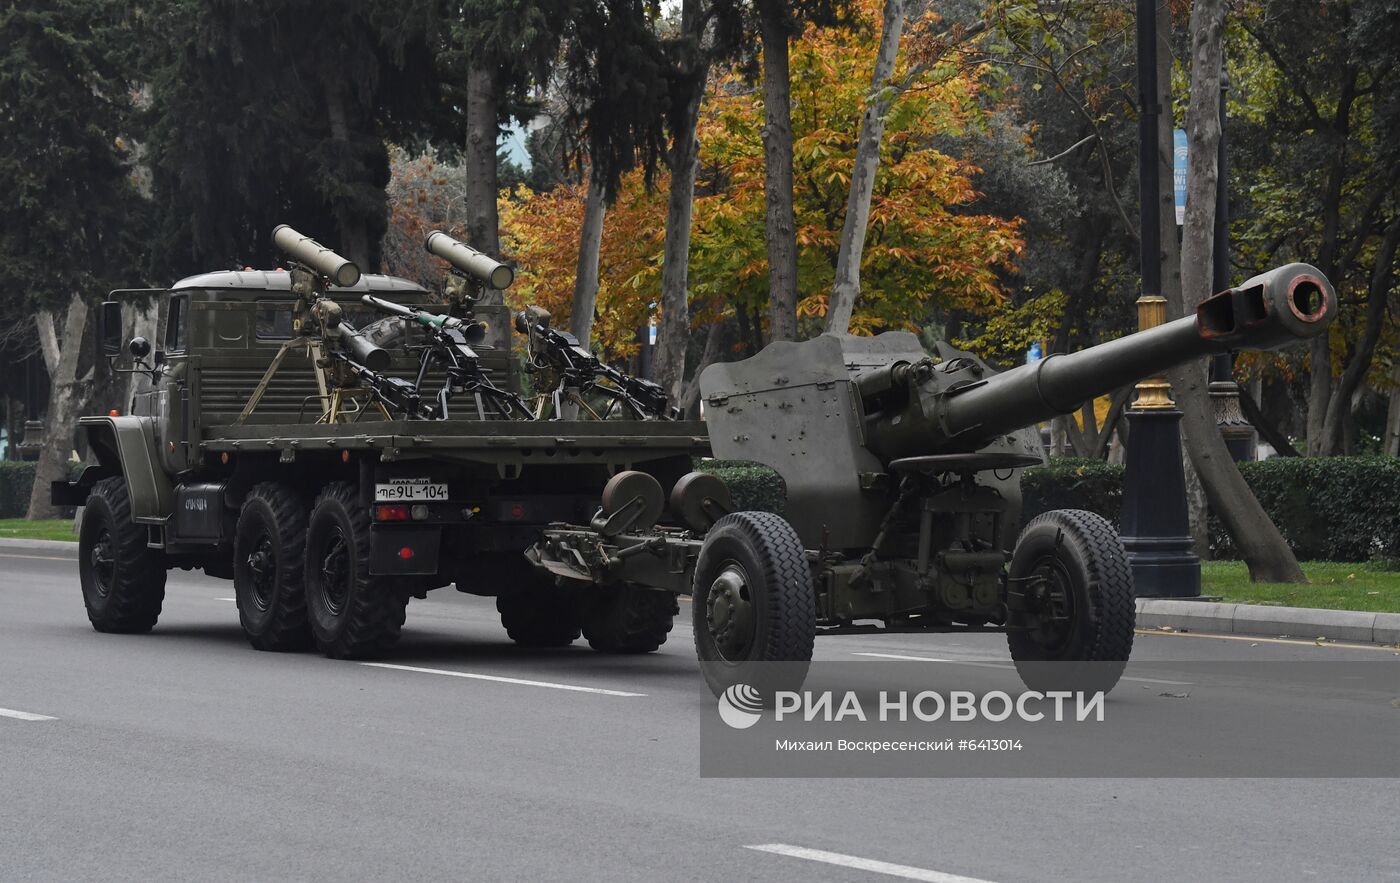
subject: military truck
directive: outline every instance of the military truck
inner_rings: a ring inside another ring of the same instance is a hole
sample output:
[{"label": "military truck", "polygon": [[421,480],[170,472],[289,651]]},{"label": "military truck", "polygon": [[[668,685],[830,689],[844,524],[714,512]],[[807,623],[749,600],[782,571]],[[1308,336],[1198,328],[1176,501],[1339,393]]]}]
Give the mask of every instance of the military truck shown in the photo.
[{"label": "military truck", "polygon": [[[506,307],[469,304],[452,292],[467,282],[509,282],[495,263],[436,233],[427,246],[457,268],[446,302],[407,280],[367,274],[313,241],[280,227],[276,240],[296,261],[290,272],[218,272],[187,278],[171,286],[164,348],[133,339],[127,349],[155,383],[125,414],[82,419],[96,461],[73,483],[55,483],[55,502],[87,505],[80,533],[80,575],[89,618],[98,631],[141,632],[158,620],[167,570],[182,567],[233,580],[242,626],[252,646],[269,651],[314,647],[335,658],[383,654],[397,641],[408,600],[445,585],[495,598],[505,630],[520,645],[562,647],[582,635],[601,652],[649,653],[667,639],[681,595],[690,595],[697,655],[710,688],[800,683],[817,633],[1003,631],[1018,667],[1046,661],[1095,664],[1095,688],[1110,689],[1131,649],[1134,621],[1131,567],[1111,523],[1077,510],[1046,513],[1019,532],[1020,470],[1043,460],[1034,424],[1131,381],[1209,352],[1279,346],[1323,332],[1337,309],[1334,290],[1318,271],[1303,264],[1279,268],[1205,301],[1195,315],[1089,349],[998,374],[978,357],[946,347],[931,355],[907,332],[774,344],[749,360],[712,366],[700,378],[707,422],[670,419],[645,386],[608,381],[638,404],[624,420],[541,419],[566,409],[521,408]],[[736,511],[724,482],[691,466],[710,453],[773,467],[787,483],[787,515]],[[536,309],[515,318],[532,347],[557,346],[556,369],[571,396],[586,386],[590,362],[576,340],[547,333],[547,315]],[[121,349],[117,303],[98,323],[105,353]],[[372,333],[366,322],[386,313],[397,334]]]}]

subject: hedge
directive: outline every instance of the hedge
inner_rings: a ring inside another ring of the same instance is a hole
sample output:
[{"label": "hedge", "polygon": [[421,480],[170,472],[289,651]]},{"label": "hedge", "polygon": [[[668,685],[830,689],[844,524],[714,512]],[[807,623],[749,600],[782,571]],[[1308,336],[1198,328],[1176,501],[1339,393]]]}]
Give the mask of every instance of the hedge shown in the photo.
[{"label": "hedge", "polygon": [[[24,518],[27,513],[37,465],[31,461],[20,461],[0,460],[0,518]],[[76,478],[85,466],[80,463],[70,463],[69,473],[71,478]],[[71,517],[73,512],[72,508],[63,508],[61,512],[62,517]]]},{"label": "hedge", "polygon": [[21,518],[26,515],[35,474],[35,463],[24,461],[0,461],[0,518]]},{"label": "hedge", "polygon": [[[1364,561],[1375,559],[1394,561],[1400,558],[1400,459],[1369,455],[1365,457],[1284,458],[1241,464],[1242,474],[1300,560]],[[1218,519],[1210,519],[1212,553],[1222,557],[1239,557]]]},{"label": "hedge", "polygon": [[[1400,562],[1400,459],[1384,457],[1337,457],[1329,458],[1281,458],[1241,464],[1242,474],[1300,560],[1362,561],[1375,559]],[[1027,469],[1022,473],[1023,522],[1051,508],[1078,508],[1092,510],[1117,523],[1121,514],[1123,467],[1098,460],[1056,459],[1046,466]],[[785,491],[781,478],[772,470],[757,465],[713,460],[701,462],[700,467],[727,480],[739,508],[783,512]],[[1212,515],[1208,526],[1213,556],[1227,558],[1239,555],[1217,518]]]}]

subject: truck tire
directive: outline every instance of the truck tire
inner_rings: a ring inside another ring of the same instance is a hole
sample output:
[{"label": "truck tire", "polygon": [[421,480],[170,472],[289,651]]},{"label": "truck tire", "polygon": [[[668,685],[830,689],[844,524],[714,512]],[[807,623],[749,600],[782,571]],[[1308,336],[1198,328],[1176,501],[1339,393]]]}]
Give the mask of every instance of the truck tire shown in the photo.
[{"label": "truck tire", "polygon": [[628,584],[586,589],[580,600],[581,627],[583,635],[594,650],[616,654],[635,654],[653,652],[665,643],[679,609],[675,594],[662,590],[650,589]]},{"label": "truck tire", "polygon": [[80,580],[88,616],[95,631],[110,633],[142,633],[150,631],[159,618],[164,598],[167,573],[162,552],[147,548],[147,529],[132,522],[128,490],[124,478],[110,477],[95,483],[86,501],[79,539],[79,562]]},{"label": "truck tire", "polygon": [[536,648],[564,647],[573,643],[581,634],[576,593],[573,589],[557,586],[553,579],[542,574],[522,556],[512,556],[505,560],[497,576],[500,583],[496,598],[496,605],[502,624],[511,640],[521,646]]},{"label": "truck tire", "polygon": [[312,509],[307,532],[304,580],[307,612],[315,644],[322,653],[331,658],[361,658],[379,655],[397,643],[404,620],[408,596],[390,580],[370,574],[370,522],[368,509],[360,500],[354,483],[337,481],[322,489]]},{"label": "truck tire", "polygon": [[253,487],[241,508],[235,530],[233,562],[233,578],[241,625],[250,644],[257,650],[284,652],[308,649],[312,644],[304,586],[305,552],[307,517],[304,503],[289,487],[266,481]]},{"label": "truck tire", "polygon": [[1070,689],[1108,692],[1119,680],[1132,648],[1135,624],[1135,604],[1132,570],[1116,528],[1104,518],[1088,511],[1067,509],[1044,512],[1026,526],[1016,544],[1009,570],[1010,586],[1026,595],[1026,627],[1008,630],[1008,646],[1021,678],[1031,690]]},{"label": "truck tire", "polygon": [[816,626],[815,591],[806,552],[796,532],[786,520],[772,513],[738,512],[721,517],[707,533],[696,563],[692,601],[695,646],[706,682],[717,697],[734,685],[754,687],[766,701],[774,690],[799,689],[812,655]]}]

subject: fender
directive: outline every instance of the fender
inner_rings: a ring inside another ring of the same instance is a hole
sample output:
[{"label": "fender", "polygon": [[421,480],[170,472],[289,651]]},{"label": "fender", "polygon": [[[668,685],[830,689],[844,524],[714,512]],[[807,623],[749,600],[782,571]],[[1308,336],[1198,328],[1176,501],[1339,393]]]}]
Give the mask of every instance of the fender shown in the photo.
[{"label": "fender", "polygon": [[79,424],[98,460],[99,466],[86,469],[76,482],[55,482],[52,489],[53,502],[63,504],[81,504],[82,500],[74,501],[77,496],[86,497],[88,488],[100,478],[120,474],[125,478],[130,499],[132,519],[138,523],[162,523],[173,511],[173,488],[170,478],[160,466],[154,433],[154,420],[150,417],[126,416],[80,417]]}]

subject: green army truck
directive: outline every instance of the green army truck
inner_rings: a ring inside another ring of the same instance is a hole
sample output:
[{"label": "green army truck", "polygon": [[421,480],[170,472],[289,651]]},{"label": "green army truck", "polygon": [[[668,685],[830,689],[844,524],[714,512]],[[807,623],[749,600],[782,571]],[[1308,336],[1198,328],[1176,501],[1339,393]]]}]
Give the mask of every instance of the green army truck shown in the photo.
[{"label": "green army truck", "polygon": [[[429,386],[441,380],[443,365],[423,363],[425,342],[410,319],[384,312],[397,306],[439,317],[449,312],[443,297],[405,279],[360,273],[347,261],[317,270],[213,272],[182,279],[165,292],[165,333],[159,350],[140,338],[123,342],[119,300],[105,304],[98,323],[103,351],[113,357],[125,347],[153,382],[120,415],[83,417],[80,426],[96,461],[75,482],[55,484],[53,499],[85,507],[80,534],[80,574],[89,619],[99,632],[144,632],[156,625],[168,570],[179,568],[233,580],[242,627],[254,648],[289,651],[315,647],[335,658],[381,654],[398,639],[408,600],[443,586],[496,598],[503,623],[514,641],[531,646],[562,646],[583,635],[599,651],[652,651],[665,640],[678,606],[671,592],[634,592],[621,585],[577,599],[521,555],[551,522],[588,523],[599,507],[600,491],[613,475],[633,469],[672,487],[709,448],[703,423],[675,420],[533,420],[517,412],[503,417],[480,393],[518,402],[521,381],[511,347],[512,316],[504,305],[471,305],[476,388],[461,395],[468,403],[438,420],[383,409],[356,377],[335,378],[331,342],[313,314],[331,303],[360,356],[345,364],[357,370],[375,363],[377,380]],[[493,284],[509,283],[508,268],[491,263],[484,275]]]}]

